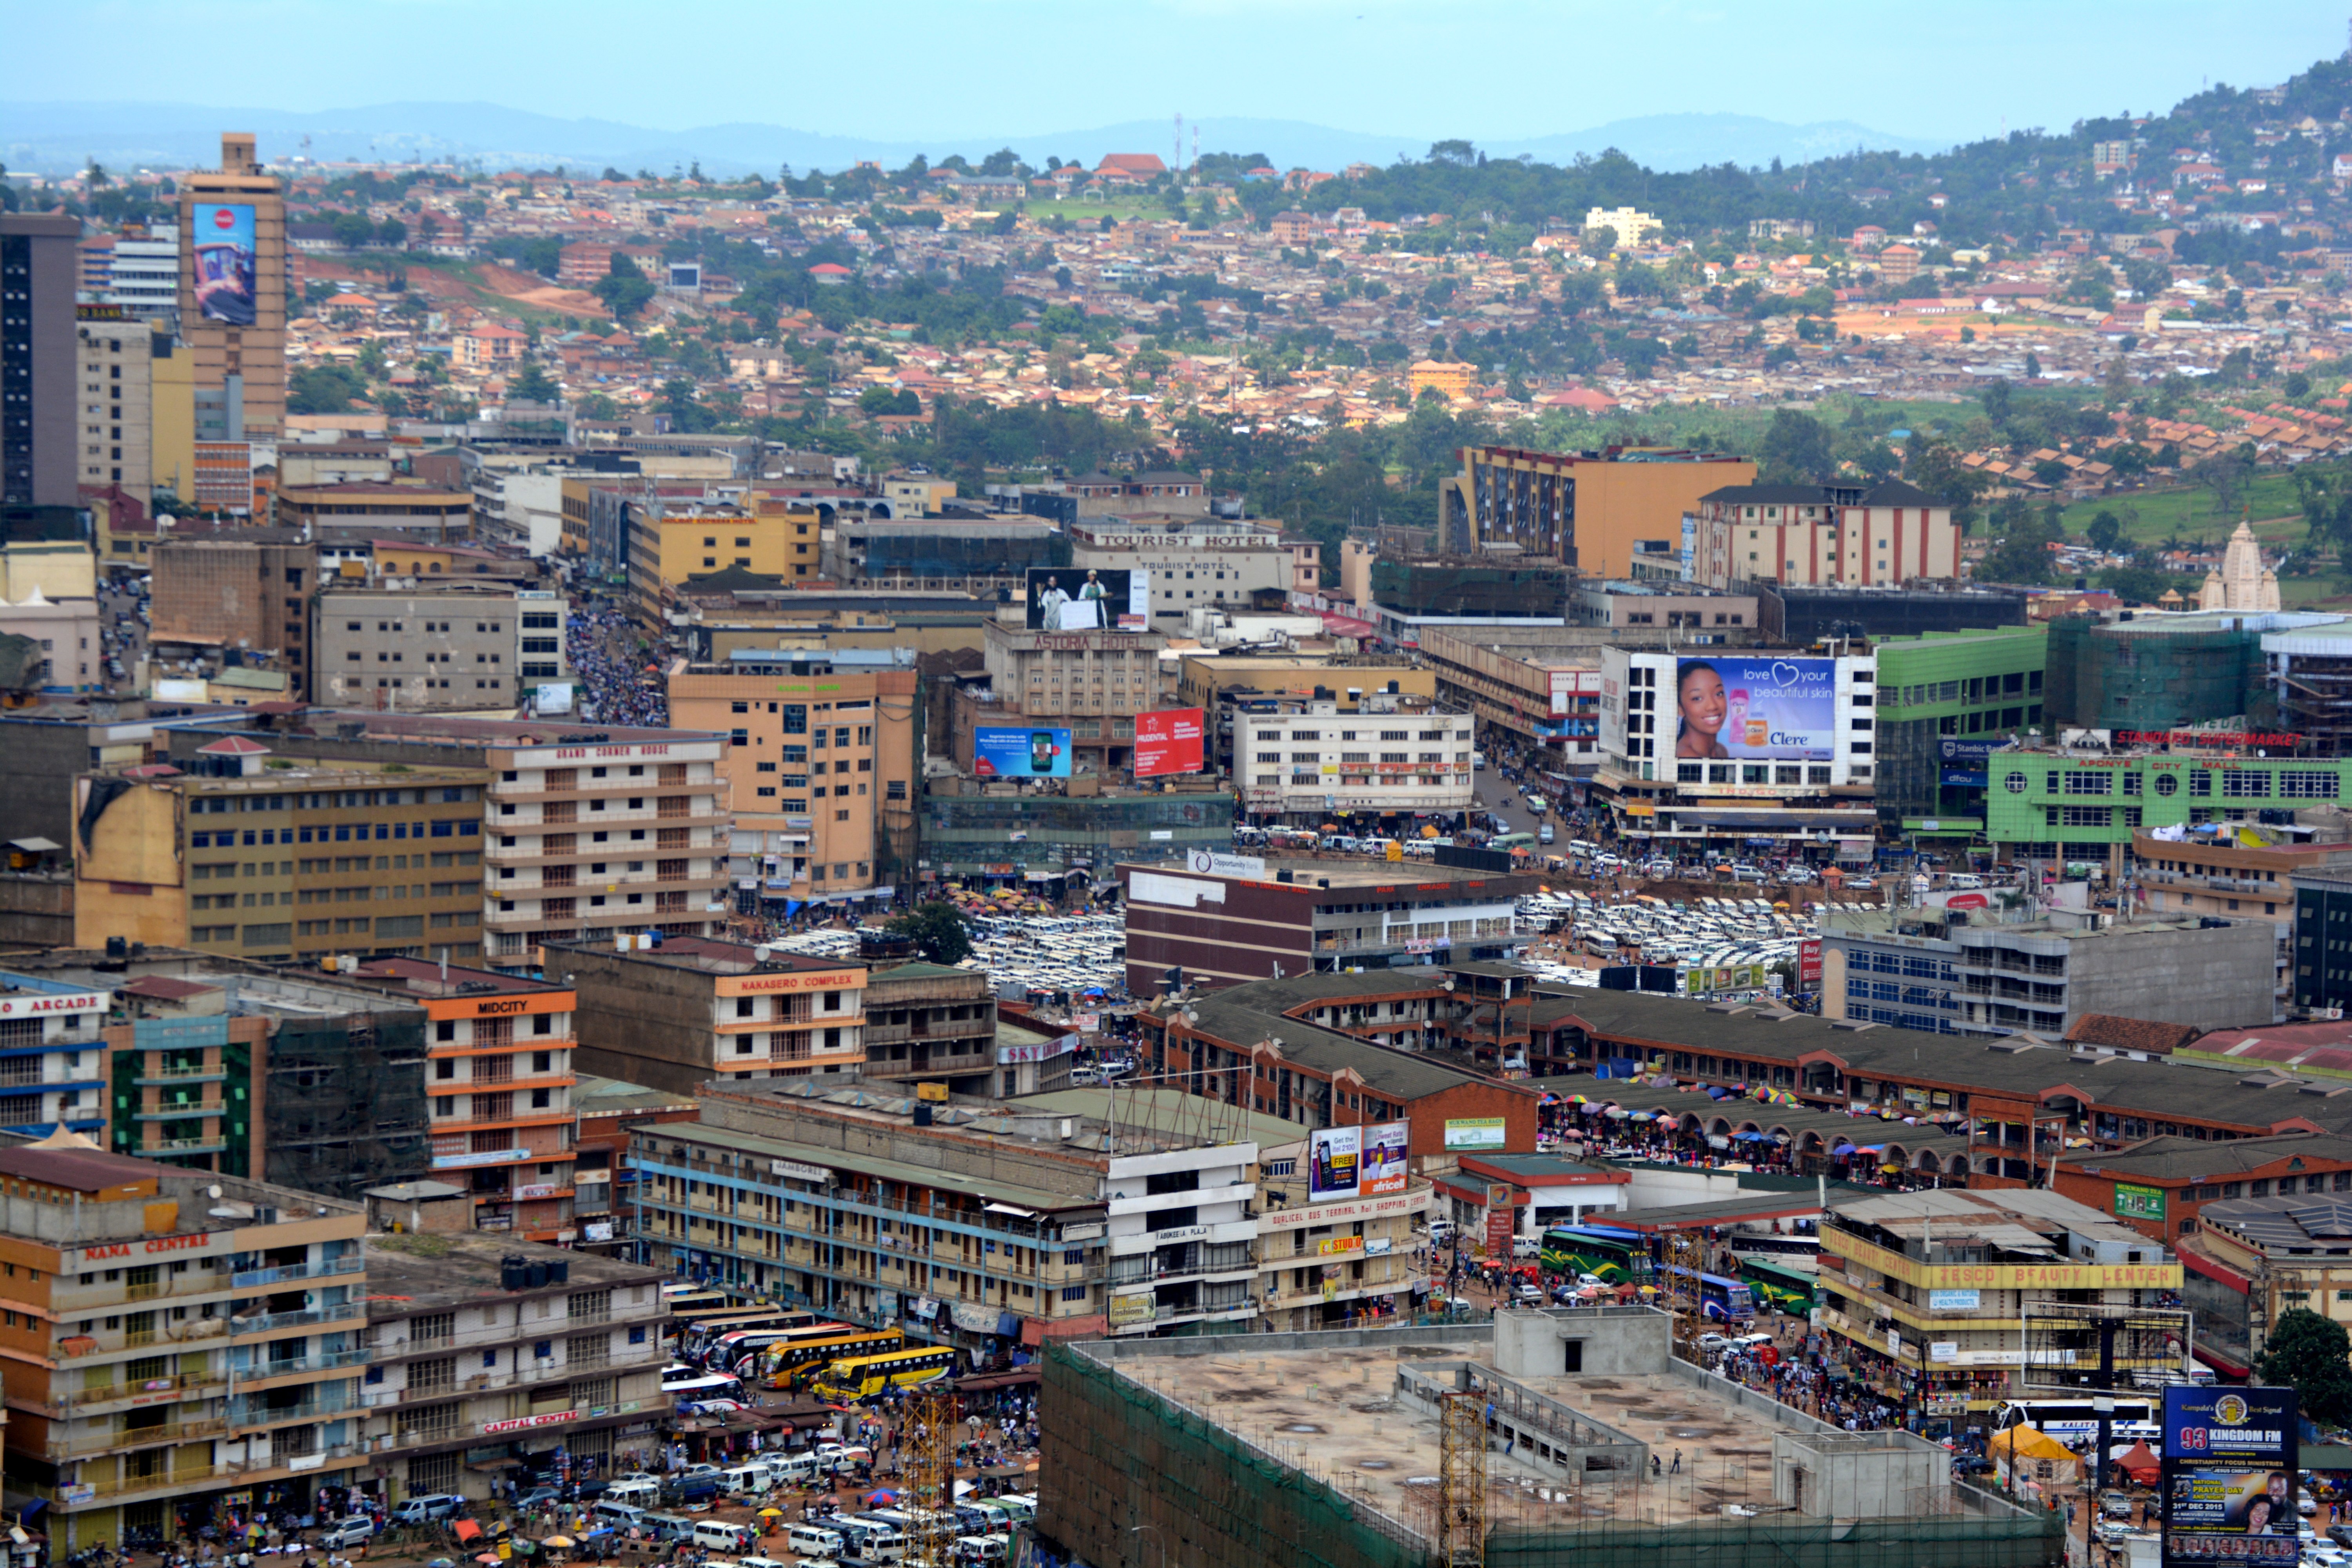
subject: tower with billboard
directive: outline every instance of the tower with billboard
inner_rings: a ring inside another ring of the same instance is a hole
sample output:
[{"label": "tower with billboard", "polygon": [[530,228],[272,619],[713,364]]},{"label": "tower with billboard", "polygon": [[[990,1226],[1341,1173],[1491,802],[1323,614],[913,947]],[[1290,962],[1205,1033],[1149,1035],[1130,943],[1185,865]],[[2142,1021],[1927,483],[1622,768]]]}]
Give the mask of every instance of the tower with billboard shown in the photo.
[{"label": "tower with billboard", "polygon": [[273,439],[281,433],[287,400],[286,341],[289,263],[283,197],[278,179],[261,170],[253,133],[224,132],[220,170],[190,173],[181,183],[179,195],[181,331],[193,351],[196,437],[200,442]]}]

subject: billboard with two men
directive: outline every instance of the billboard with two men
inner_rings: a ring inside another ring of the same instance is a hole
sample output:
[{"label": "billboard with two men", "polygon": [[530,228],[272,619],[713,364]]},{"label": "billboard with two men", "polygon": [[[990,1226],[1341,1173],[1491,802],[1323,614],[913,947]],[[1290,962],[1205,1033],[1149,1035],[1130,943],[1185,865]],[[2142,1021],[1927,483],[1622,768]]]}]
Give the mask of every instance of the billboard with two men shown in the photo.
[{"label": "billboard with two men", "polygon": [[1104,630],[1139,632],[1150,630],[1149,572],[1141,570],[1087,568],[1032,568],[1026,571],[1025,626],[1029,630],[1053,632]]}]

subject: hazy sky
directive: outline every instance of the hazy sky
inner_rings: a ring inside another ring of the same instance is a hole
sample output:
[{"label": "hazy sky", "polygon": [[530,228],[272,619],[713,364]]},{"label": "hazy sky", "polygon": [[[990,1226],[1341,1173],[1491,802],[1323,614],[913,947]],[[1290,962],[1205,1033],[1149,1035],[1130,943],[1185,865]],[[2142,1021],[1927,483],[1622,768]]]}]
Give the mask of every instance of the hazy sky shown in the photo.
[{"label": "hazy sky", "polygon": [[668,130],[735,120],[899,140],[1033,133],[1171,115],[1271,117],[1416,138],[1542,135],[1650,113],[1721,110],[1785,121],[1851,120],[1895,135],[1964,138],[2169,103],[2209,79],[2266,85],[2346,47],[2347,0],[1979,0],[1966,5],[1891,5],[1861,0],[956,0],[710,1],[677,9],[584,0],[0,0],[0,91],[22,101],[131,100],[307,110],[408,100],[479,100],[559,116],[598,117]]}]

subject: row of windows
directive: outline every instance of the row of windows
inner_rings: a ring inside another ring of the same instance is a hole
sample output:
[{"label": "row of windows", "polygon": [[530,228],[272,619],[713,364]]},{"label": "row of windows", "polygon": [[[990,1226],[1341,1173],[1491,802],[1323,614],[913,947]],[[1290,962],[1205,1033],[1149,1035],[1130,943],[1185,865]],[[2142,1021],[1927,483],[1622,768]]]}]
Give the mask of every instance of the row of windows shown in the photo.
[{"label": "row of windows", "polygon": [[[2199,769],[2188,772],[2189,792],[2191,798],[2210,798],[2214,794],[2214,777],[2220,775],[2221,797],[2245,799],[2279,797],[2314,799],[2336,799],[2340,788],[2339,773],[2332,770]],[[2049,770],[2042,774],[2042,792],[2051,795],[2108,795],[2118,792],[2114,780],[2121,777],[2120,794],[2135,796],[2142,793],[2143,776],[2139,772],[2072,771]],[[2181,775],[2173,772],[2155,774],[2152,786],[2158,795],[2168,797],[2179,793]],[[2009,793],[2022,795],[2032,787],[2029,775],[2021,770],[2005,773],[2002,783]]]},{"label": "row of windows", "polygon": [[[479,819],[465,818],[411,822],[341,825],[242,831],[243,846],[282,844],[396,840],[479,836]],[[240,836],[236,831],[197,832],[190,836],[191,848],[230,847],[238,846]]]},{"label": "row of windows", "polygon": [[480,798],[477,786],[465,786],[266,795],[209,795],[191,799],[187,808],[190,816],[274,812],[292,809],[310,810],[465,803]]},{"label": "row of windows", "polygon": [[[1677,764],[1677,783],[1733,784],[1735,766],[1742,775],[1737,782],[1750,784],[1804,784],[1826,786],[1832,783],[1832,769],[1828,765],[1751,764],[1682,763]],[[1865,744],[1853,746],[1854,752],[1869,752],[1871,747]]]}]

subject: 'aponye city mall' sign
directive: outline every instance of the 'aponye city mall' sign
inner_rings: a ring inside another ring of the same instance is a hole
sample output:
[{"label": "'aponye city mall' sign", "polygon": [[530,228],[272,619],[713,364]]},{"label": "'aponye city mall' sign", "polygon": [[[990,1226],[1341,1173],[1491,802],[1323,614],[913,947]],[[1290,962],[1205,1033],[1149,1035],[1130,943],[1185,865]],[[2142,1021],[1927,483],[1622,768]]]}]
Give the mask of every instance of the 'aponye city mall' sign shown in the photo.
[{"label": "'aponye city mall' sign", "polygon": [[[1937,1289],[2179,1289],[2184,1271],[2179,1264],[2134,1265],[1994,1265],[1923,1264],[1840,1232],[1824,1237],[1824,1250],[1907,1284]],[[1956,1224],[1955,1237],[1963,1232]]]}]

